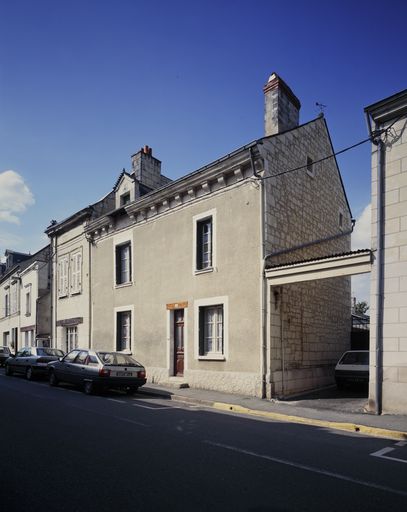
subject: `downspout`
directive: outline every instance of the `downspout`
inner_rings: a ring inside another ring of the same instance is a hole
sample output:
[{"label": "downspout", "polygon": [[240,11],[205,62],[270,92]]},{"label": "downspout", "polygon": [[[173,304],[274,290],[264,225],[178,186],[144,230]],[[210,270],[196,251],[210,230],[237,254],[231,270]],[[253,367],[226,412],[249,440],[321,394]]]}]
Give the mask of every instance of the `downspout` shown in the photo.
[{"label": "downspout", "polygon": [[[384,237],[384,206],[383,199],[385,168],[385,152],[384,143],[380,135],[382,133],[376,123],[376,134],[371,132],[372,141],[377,147],[377,216],[376,235],[377,239],[376,258],[376,287],[375,291],[376,301],[375,321],[376,319],[375,332],[375,351],[376,355],[375,378],[375,414],[379,416],[382,412],[382,389],[383,367],[383,329],[384,285],[383,257]],[[378,132],[380,137],[374,139]]]},{"label": "downspout", "polygon": [[88,289],[89,299],[89,330],[88,337],[89,335],[88,341],[89,349],[93,348],[92,347],[92,341],[91,343],[92,337],[92,269],[91,265],[92,259],[92,242],[90,238],[88,241],[89,250],[88,251],[88,275],[89,273],[88,283],[89,291]]},{"label": "downspout", "polygon": [[267,284],[265,276],[266,253],[265,246],[266,237],[265,208],[266,201],[265,198],[265,186],[263,180],[260,175],[256,172],[253,154],[253,149],[251,146],[249,150],[252,174],[257,178],[259,178],[260,194],[260,203],[261,241],[261,295],[261,345],[260,349],[261,367],[261,398],[263,399],[267,397],[267,388],[266,384],[267,374],[267,346],[266,323],[267,310],[266,306],[267,298]]}]

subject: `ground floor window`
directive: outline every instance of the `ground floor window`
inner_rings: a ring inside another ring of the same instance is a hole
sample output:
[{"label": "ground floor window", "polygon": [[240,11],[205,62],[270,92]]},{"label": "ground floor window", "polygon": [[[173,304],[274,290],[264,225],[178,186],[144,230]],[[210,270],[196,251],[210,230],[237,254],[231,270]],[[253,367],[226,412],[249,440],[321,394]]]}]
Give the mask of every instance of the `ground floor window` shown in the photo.
[{"label": "ground floor window", "polygon": [[199,354],[203,356],[212,355],[224,355],[224,322],[223,305],[203,306],[199,308],[200,339],[199,340]]},{"label": "ground floor window", "polygon": [[28,347],[31,346],[35,346],[34,330],[28,330],[30,331],[25,331],[24,336],[24,346]]},{"label": "ground floor window", "polygon": [[123,311],[117,312],[116,321],[116,351],[131,350],[131,311]]},{"label": "ground floor window", "polygon": [[66,351],[69,352],[74,349],[78,347],[78,330],[77,326],[73,326],[71,327],[67,327],[66,330]]}]

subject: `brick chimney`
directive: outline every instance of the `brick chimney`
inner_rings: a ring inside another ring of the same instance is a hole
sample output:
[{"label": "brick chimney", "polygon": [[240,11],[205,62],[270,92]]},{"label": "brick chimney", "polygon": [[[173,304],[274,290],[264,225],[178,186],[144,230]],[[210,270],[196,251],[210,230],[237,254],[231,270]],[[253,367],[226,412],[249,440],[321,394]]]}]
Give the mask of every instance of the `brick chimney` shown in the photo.
[{"label": "brick chimney", "polygon": [[269,78],[267,83],[264,87],[265,101],[265,136],[277,134],[295,127],[299,125],[299,112],[301,105],[299,100],[285,82],[274,72]]},{"label": "brick chimney", "polygon": [[158,188],[162,185],[161,168],[161,161],[152,156],[152,150],[153,149],[146,145],[131,157],[132,161],[132,172],[137,180],[144,185],[152,189]]}]

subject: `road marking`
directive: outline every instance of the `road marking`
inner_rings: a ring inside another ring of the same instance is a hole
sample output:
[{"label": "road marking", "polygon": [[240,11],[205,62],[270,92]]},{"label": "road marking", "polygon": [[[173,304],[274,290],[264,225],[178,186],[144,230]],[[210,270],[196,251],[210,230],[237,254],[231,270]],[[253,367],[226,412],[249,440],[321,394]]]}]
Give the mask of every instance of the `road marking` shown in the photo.
[{"label": "road marking", "polygon": [[179,409],[179,407],[165,406],[155,406],[151,407],[151,406],[144,405],[133,403],[132,405],[135,407],[145,408],[146,409],[153,410],[157,410],[174,409]]},{"label": "road marking", "polygon": [[407,442],[403,441],[400,441],[394,444],[397,446],[400,446],[401,447],[406,445],[407,443]]},{"label": "road marking", "polygon": [[206,440],[205,443],[216,447],[222,448],[255,457],[271,461],[280,464],[315,473],[364,486],[407,497],[407,492],[371,482],[353,478],[345,475],[306,465],[289,461],[287,460],[256,453],[251,451],[219,443],[217,443]]},{"label": "road marking", "polygon": [[107,400],[119,403],[126,403],[126,401],[122,400],[115,399],[109,398]]},{"label": "road marking", "polygon": [[[388,447],[371,454],[370,455],[374,457],[390,460],[403,463],[407,463],[407,460],[394,457],[391,457],[384,454],[386,454],[391,452],[394,451],[394,448]],[[404,444],[406,443],[402,444],[397,443],[397,446],[404,446]]]}]

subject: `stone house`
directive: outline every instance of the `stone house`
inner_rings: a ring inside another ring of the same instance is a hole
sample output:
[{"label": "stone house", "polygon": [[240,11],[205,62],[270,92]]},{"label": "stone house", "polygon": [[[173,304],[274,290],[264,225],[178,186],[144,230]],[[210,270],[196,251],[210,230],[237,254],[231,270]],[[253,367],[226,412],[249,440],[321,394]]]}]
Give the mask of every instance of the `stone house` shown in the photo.
[{"label": "stone house", "polygon": [[0,338],[2,345],[10,347],[13,351],[25,346],[46,346],[50,344],[51,323],[50,318],[50,282],[49,259],[49,245],[33,255],[21,253],[10,250],[5,251],[6,261],[4,270],[0,280],[0,302],[2,306],[0,318]]},{"label": "stone house", "polygon": [[[66,349],[76,345],[97,349],[128,350],[146,365],[149,381],[156,382],[180,381],[191,386],[261,396],[282,396],[333,382],[333,367],[340,354],[350,346],[350,284],[348,278],[288,287],[283,294],[266,292],[264,270],[267,265],[289,261],[293,254],[308,257],[347,252],[350,248],[351,214],[335,158],[320,160],[333,152],[326,121],[322,116],[299,126],[300,102],[281,78],[273,73],[265,87],[265,136],[175,181],[161,176],[161,165],[148,146],[132,157],[132,172],[122,172],[106,202],[114,207],[88,208],[47,229],[53,251],[54,288],[53,317],[55,346]],[[69,327],[76,327],[75,343],[69,343]],[[80,249],[79,266],[71,256]],[[284,350],[281,345],[282,326],[284,330]]]},{"label": "stone house", "polygon": [[407,413],[407,173],[407,89],[365,108],[373,142],[372,147],[372,248],[375,252],[375,257],[372,267],[371,281],[370,374],[369,404],[371,409],[377,412]]}]

